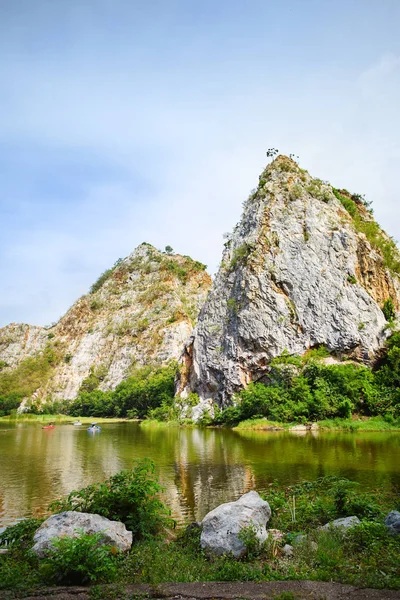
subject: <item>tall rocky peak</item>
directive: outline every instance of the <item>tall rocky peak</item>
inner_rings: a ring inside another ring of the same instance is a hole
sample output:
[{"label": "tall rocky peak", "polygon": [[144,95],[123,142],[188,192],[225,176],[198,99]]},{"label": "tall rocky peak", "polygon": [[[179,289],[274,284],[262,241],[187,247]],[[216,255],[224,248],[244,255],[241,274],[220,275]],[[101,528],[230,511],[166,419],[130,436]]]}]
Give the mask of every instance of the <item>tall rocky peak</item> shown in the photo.
[{"label": "tall rocky peak", "polygon": [[253,381],[266,380],[271,359],[285,352],[301,355],[309,349],[323,344],[333,354],[365,362],[372,361],[391,331],[382,309],[386,307],[386,316],[391,320],[400,307],[400,256],[394,242],[377,225],[363,199],[312,177],[289,157],[279,156],[261,174],[258,187],[245,203],[242,218],[226,242],[220,267],[195,328],[183,354],[178,392],[184,397],[191,392],[199,393],[200,399],[196,414],[216,403],[221,407],[230,403],[233,394]]},{"label": "tall rocky peak", "polygon": [[[90,293],[80,298],[51,329],[20,324],[12,324],[0,329],[0,373],[15,373],[18,368],[23,371],[24,362],[29,357],[38,363],[38,387],[30,379],[27,386],[27,393],[37,399],[72,399],[76,397],[83,382],[89,375],[97,379],[99,389],[113,389],[120,381],[128,376],[132,368],[151,363],[160,365],[179,358],[184,344],[191,333],[199,312],[211,285],[211,279],[202,264],[188,257],[163,253],[148,244],[144,243],[125,259],[117,261],[113,268],[105,271],[91,289]],[[49,357],[49,366],[42,360],[43,356]]]}]

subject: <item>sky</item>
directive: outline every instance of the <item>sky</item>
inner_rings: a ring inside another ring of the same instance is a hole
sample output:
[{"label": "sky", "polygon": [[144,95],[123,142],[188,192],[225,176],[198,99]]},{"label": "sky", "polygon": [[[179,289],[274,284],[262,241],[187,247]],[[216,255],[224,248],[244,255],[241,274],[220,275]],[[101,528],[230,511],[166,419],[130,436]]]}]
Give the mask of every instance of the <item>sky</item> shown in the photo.
[{"label": "sky", "polygon": [[400,135],[400,0],[105,0],[0,0],[0,327],[12,321],[46,325],[56,321],[102,272],[145,240],[161,250],[167,245],[208,265],[209,272],[214,274],[221,259],[224,232],[230,232],[241,216],[241,207],[268,161],[265,151],[271,147],[300,156],[300,165],[318,177],[372,199],[376,218],[394,239],[400,238],[399,199]]}]

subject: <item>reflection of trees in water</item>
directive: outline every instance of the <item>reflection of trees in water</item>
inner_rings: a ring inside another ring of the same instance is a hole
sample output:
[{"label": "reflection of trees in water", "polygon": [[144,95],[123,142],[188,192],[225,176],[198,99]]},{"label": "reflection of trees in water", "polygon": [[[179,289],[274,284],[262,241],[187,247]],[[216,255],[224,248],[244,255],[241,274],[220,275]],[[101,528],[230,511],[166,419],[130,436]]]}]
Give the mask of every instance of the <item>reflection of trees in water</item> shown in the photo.
[{"label": "reflection of trees in water", "polygon": [[284,485],[331,474],[344,476],[359,481],[367,487],[389,487],[400,484],[400,435],[387,433],[333,434],[306,435],[299,437],[289,433],[277,433],[207,429],[148,428],[132,423],[115,425],[105,425],[99,435],[90,435],[85,428],[80,429],[69,426],[58,426],[52,431],[44,431],[36,425],[19,425],[0,438],[0,525],[4,522],[1,511],[5,513],[8,519],[43,513],[50,501],[96,481],[100,481],[123,468],[131,467],[135,458],[151,457],[154,461],[162,484],[166,489],[164,499],[180,522],[202,518],[206,512],[222,502],[231,501],[250,489],[267,490],[270,483],[275,480]]},{"label": "reflection of trees in water", "polygon": [[246,456],[252,455],[254,462],[254,472],[258,489],[263,489],[274,479],[285,485],[299,481],[310,480],[327,475],[338,475],[353,479],[367,486],[380,485],[387,487],[400,484],[400,436],[395,434],[363,432],[357,435],[350,433],[324,433],[299,437],[289,433],[278,434],[263,432],[238,431],[237,435],[242,439],[243,451]]}]

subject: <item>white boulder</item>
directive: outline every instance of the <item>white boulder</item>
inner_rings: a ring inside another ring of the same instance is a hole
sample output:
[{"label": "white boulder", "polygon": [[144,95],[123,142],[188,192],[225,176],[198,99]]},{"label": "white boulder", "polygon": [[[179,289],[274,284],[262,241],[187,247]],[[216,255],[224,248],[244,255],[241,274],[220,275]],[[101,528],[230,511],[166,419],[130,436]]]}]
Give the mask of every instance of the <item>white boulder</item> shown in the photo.
[{"label": "white boulder", "polygon": [[246,546],[240,535],[241,530],[247,527],[253,527],[257,539],[260,544],[264,543],[268,536],[266,527],[271,515],[271,510],[269,504],[261,498],[257,492],[252,491],[245,494],[237,501],[223,504],[214,509],[205,516],[202,522],[201,547],[211,553],[219,555],[230,554],[237,558],[246,553]]},{"label": "white boulder", "polygon": [[83,513],[74,511],[65,511],[58,514],[53,515],[46,520],[39,528],[34,535],[34,545],[32,549],[38,557],[43,557],[47,550],[54,548],[52,542],[53,538],[72,537],[70,538],[79,537],[82,533],[89,534],[102,533],[102,538],[100,543],[113,546],[123,552],[127,552],[131,548],[132,542],[132,532],[128,531],[123,523],[111,520],[96,514]]}]

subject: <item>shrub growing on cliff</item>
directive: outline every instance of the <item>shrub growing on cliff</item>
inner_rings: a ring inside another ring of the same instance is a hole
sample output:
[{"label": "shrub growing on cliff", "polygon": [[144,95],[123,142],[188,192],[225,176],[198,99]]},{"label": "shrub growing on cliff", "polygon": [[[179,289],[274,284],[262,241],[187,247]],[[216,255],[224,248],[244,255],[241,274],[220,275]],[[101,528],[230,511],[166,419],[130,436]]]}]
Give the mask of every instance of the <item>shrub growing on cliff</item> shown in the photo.
[{"label": "shrub growing on cliff", "polygon": [[400,417],[400,333],[396,333],[387,341],[387,352],[379,367],[374,371],[364,366],[351,363],[328,365],[318,362],[314,358],[321,358],[326,351],[319,350],[313,355],[303,357],[291,356],[286,353],[271,362],[270,385],[259,383],[252,383],[235,397],[235,405],[227,408],[217,415],[215,422],[230,425],[234,425],[243,420],[262,417],[281,422],[303,422],[336,418],[348,418],[354,413],[367,416],[383,415],[387,417],[396,418]]},{"label": "shrub growing on cliff", "polygon": [[169,512],[159,498],[159,493],[163,490],[154,476],[155,467],[153,462],[149,459],[137,460],[134,467],[129,470],[124,470],[112,476],[103,483],[95,483],[77,491],[72,491],[65,499],[54,502],[49,506],[50,510],[60,512],[68,510],[98,514],[112,520],[122,521],[133,534],[135,539],[155,534],[163,527],[173,523],[169,516]]},{"label": "shrub growing on cliff", "polygon": [[396,313],[395,306],[393,300],[390,298],[384,302],[382,309],[382,311],[384,315],[386,320],[389,322],[393,321],[396,317]]}]

